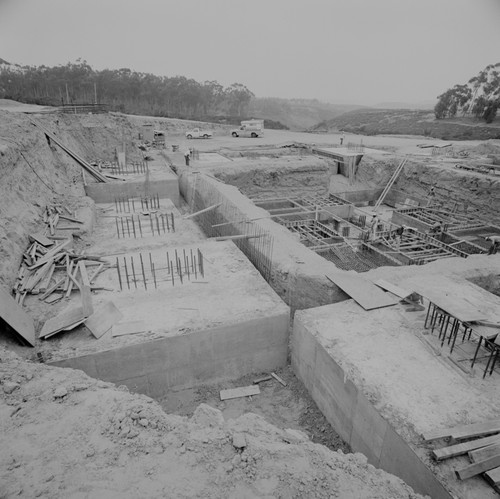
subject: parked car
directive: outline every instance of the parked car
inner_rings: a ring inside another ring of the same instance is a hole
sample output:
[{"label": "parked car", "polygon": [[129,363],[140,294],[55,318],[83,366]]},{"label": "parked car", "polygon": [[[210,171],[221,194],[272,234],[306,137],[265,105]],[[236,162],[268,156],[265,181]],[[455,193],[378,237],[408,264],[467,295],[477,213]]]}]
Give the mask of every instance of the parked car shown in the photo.
[{"label": "parked car", "polygon": [[186,135],[185,133],[187,139],[200,138],[204,138],[204,139],[208,138],[212,138],[213,134],[212,132],[204,130],[202,130],[199,128],[195,128],[191,130],[186,132]]}]

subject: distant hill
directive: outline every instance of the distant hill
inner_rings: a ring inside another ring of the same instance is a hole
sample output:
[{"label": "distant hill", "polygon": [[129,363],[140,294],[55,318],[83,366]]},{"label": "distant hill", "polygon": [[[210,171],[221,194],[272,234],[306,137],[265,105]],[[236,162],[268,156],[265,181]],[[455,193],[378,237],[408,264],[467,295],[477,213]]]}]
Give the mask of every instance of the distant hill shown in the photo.
[{"label": "distant hill", "polygon": [[447,140],[465,140],[474,139],[479,140],[500,139],[500,120],[488,126],[483,122],[466,118],[459,118],[436,120],[433,111],[429,111],[402,109],[382,109],[364,108],[345,113],[330,120],[325,121],[310,129],[310,131],[323,132],[343,130],[347,132],[368,135],[390,134],[427,136]]},{"label": "distant hill", "polygon": [[270,98],[252,98],[249,104],[248,111],[249,116],[279,122],[292,130],[306,130],[322,122],[330,120],[342,114],[352,110],[361,108],[363,106],[351,105],[338,105],[322,102],[315,99],[292,99]]}]

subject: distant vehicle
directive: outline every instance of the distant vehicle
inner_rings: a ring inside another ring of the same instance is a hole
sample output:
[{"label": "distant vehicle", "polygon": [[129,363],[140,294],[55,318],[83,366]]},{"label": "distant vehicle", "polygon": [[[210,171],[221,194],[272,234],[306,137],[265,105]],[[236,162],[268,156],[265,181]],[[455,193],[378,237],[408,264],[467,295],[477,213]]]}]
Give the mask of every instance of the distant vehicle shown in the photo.
[{"label": "distant vehicle", "polygon": [[212,138],[213,134],[212,132],[208,131],[201,130],[200,128],[196,128],[194,129],[186,132],[186,138],[189,139],[198,138],[202,138],[206,139],[208,138]]},{"label": "distant vehicle", "polygon": [[241,126],[237,129],[231,130],[231,135],[234,137],[250,137],[255,138],[264,136],[264,120],[247,120],[241,122]]}]

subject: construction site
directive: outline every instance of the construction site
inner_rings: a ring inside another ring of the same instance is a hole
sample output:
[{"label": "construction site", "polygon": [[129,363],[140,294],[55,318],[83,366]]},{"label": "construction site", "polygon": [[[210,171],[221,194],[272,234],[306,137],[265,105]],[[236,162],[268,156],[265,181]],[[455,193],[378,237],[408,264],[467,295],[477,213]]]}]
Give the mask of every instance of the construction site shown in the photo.
[{"label": "construction site", "polygon": [[483,164],[500,155],[500,140],[451,143],[411,136],[348,136],[341,146],[336,135],[267,130],[262,138],[232,138],[227,125],[209,125],[213,139],[187,141],[185,133],[199,123],[119,114],[56,114],[6,102],[0,110],[0,352],[1,497],[312,497],[473,499],[497,497],[500,491],[500,257],[500,185],[495,168],[479,171],[466,167],[473,159]]}]

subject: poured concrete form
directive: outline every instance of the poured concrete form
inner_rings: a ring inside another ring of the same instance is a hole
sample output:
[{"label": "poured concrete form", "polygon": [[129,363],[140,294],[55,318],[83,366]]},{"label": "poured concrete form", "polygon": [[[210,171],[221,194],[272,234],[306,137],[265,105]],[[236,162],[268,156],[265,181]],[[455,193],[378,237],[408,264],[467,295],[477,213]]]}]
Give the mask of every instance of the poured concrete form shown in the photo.
[{"label": "poured concrete form", "polygon": [[148,163],[149,174],[131,174],[126,176],[126,179],[122,181],[118,180],[105,183],[90,183],[85,186],[85,193],[97,203],[110,203],[114,202],[115,198],[140,197],[158,196],[162,199],[170,199],[176,206],[180,205],[179,189],[177,177],[169,167],[165,160],[157,150],[151,153],[152,158]]},{"label": "poured concrete form", "polygon": [[[84,328],[63,336],[53,343],[51,351],[51,364],[81,369],[91,376],[104,380],[127,385],[130,389],[156,397],[165,395],[171,389],[191,387],[208,382],[238,377],[255,372],[271,371],[287,364],[289,308],[283,303],[241,253],[232,243],[207,241],[196,245],[204,254],[204,277],[184,274],[183,285],[177,275],[174,285],[167,279],[166,268],[160,269],[160,262],[166,258],[166,251],[152,250],[151,255],[153,262],[158,263],[156,289],[146,268],[149,289],[144,289],[142,277],[137,269],[137,290],[132,282],[130,288],[120,291],[116,269],[112,268],[98,278],[96,285],[115,288],[115,292],[103,292],[93,298],[95,310],[110,300],[124,316],[120,323],[131,328],[131,334],[113,337],[113,327],[97,340]],[[144,261],[149,267],[149,252],[144,252]],[[192,249],[187,246],[178,250],[179,254]],[[136,252],[135,260],[137,267],[140,260]],[[169,246],[171,256],[175,250]]]},{"label": "poured concrete form", "polygon": [[[500,410],[500,389],[498,372],[482,380],[482,367],[473,378],[457,367],[450,358],[448,344],[442,349],[432,347],[428,339],[428,330],[424,329],[425,311],[411,312],[402,305],[366,312],[352,300],[296,313],[291,342],[293,368],[329,421],[354,450],[365,453],[371,463],[399,476],[417,491],[435,497],[457,497],[469,499],[495,497],[495,493],[480,477],[458,482],[453,471],[468,464],[467,457],[456,458],[436,464],[430,454],[431,448],[445,446],[443,442],[424,444],[421,433],[435,429],[485,421],[497,417]],[[499,257],[494,262],[483,257],[464,259],[450,259],[423,267],[404,267],[372,271],[364,275],[376,280],[381,277],[406,289],[422,291],[429,288],[442,295],[465,296],[478,302],[486,315],[498,312],[500,299],[466,281],[467,277],[495,272]]]}]

